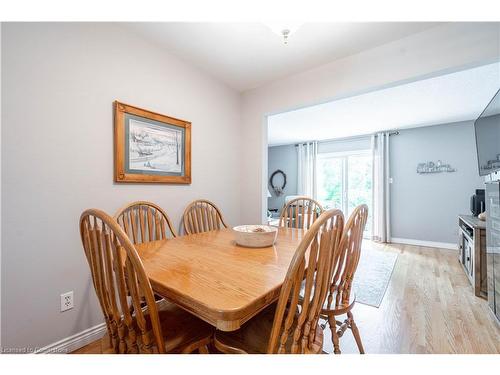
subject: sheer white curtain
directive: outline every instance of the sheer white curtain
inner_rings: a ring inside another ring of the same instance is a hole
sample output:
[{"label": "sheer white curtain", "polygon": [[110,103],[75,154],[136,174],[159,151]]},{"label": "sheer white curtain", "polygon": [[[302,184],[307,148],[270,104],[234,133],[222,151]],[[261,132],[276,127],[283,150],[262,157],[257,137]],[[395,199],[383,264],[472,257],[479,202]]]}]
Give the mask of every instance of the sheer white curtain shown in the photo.
[{"label": "sheer white curtain", "polygon": [[318,143],[316,142],[309,142],[304,144],[300,144],[297,146],[298,174],[298,195],[303,195],[316,199],[317,195],[316,170],[316,166]]},{"label": "sheer white curtain", "polygon": [[390,151],[389,132],[382,132],[373,135],[372,140],[373,164],[373,240],[380,242],[390,242],[391,238],[390,223],[390,188],[389,181],[390,177],[389,154]]}]

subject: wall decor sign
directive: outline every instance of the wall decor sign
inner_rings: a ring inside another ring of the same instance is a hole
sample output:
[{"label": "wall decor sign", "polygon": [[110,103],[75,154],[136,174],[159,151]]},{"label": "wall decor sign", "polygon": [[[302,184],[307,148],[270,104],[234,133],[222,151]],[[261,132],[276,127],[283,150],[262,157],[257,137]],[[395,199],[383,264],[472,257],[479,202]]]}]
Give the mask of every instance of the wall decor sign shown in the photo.
[{"label": "wall decor sign", "polygon": [[417,166],[417,173],[421,174],[432,173],[453,172],[457,170],[449,165],[451,164],[446,164],[439,160],[435,163],[431,161],[420,163]]},{"label": "wall decor sign", "polygon": [[191,123],[186,121],[167,116],[115,101],[114,112],[114,147],[115,153],[114,162],[115,182],[191,184]]}]

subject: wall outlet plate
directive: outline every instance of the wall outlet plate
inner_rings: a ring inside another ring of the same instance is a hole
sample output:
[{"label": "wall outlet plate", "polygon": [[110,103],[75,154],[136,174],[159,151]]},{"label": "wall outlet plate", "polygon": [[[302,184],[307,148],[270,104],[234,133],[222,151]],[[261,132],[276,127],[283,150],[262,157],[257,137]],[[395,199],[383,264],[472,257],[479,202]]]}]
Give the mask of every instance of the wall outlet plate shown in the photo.
[{"label": "wall outlet plate", "polygon": [[74,306],[74,295],[73,291],[70,291],[60,295],[60,311],[63,312],[72,309]]}]

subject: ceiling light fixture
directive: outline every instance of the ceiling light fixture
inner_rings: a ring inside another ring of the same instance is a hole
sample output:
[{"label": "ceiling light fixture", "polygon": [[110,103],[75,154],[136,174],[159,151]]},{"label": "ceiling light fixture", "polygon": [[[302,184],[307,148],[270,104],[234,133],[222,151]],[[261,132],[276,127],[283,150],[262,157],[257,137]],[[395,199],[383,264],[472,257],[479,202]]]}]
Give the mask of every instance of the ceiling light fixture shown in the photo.
[{"label": "ceiling light fixture", "polygon": [[288,40],[289,36],[297,30],[302,24],[300,23],[285,22],[279,23],[266,22],[265,25],[271,29],[271,31],[283,38],[283,42],[285,45],[288,44]]}]

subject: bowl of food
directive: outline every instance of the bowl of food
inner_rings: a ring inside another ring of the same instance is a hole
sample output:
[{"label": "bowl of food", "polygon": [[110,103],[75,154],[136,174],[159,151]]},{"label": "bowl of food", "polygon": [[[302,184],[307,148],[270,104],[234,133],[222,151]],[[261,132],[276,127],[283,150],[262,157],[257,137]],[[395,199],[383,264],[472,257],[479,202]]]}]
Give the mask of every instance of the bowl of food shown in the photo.
[{"label": "bowl of food", "polygon": [[275,242],[277,237],[278,228],[270,226],[264,225],[243,225],[232,228],[235,233],[235,240],[238,246],[257,248],[266,247],[272,246]]}]

